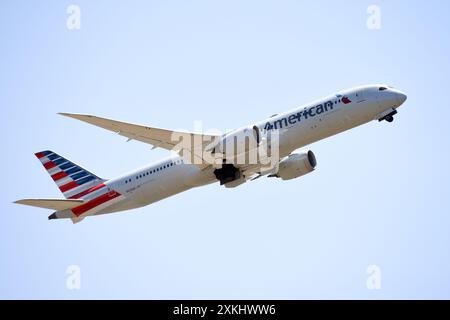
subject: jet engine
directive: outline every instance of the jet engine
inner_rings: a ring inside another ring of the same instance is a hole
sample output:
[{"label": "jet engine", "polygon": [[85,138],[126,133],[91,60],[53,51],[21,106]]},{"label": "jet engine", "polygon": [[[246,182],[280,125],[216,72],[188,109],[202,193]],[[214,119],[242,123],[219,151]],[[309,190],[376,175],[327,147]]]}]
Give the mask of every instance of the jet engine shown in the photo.
[{"label": "jet engine", "polygon": [[289,180],[297,178],[307,174],[315,170],[317,164],[315,156],[312,151],[305,152],[292,154],[280,161],[279,166],[278,172],[269,176],[270,177],[275,177],[280,178],[283,180]]}]

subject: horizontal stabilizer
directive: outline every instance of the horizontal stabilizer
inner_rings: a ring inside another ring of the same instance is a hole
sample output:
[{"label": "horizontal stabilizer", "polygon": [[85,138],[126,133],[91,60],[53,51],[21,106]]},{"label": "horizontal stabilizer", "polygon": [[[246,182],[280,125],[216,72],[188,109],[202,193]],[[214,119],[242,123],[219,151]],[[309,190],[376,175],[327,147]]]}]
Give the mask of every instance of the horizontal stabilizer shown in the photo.
[{"label": "horizontal stabilizer", "polygon": [[19,204],[26,205],[36,207],[48,209],[57,210],[57,211],[69,209],[76,207],[84,203],[86,201],[82,200],[76,200],[56,199],[22,199],[24,200],[19,200],[14,203]]}]

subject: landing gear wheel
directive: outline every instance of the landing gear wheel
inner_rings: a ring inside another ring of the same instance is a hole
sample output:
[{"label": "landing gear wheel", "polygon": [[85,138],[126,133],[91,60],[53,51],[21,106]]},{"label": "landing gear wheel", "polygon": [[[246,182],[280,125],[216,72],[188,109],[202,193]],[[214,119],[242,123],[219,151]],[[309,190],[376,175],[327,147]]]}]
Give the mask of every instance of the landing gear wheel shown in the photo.
[{"label": "landing gear wheel", "polygon": [[379,119],[378,121],[386,121],[390,123],[392,123],[394,120],[394,115],[398,114],[397,113],[397,110],[393,110],[393,111]]},{"label": "landing gear wheel", "polygon": [[391,115],[389,115],[385,117],[385,120],[390,123],[392,123],[394,121],[394,117]]}]

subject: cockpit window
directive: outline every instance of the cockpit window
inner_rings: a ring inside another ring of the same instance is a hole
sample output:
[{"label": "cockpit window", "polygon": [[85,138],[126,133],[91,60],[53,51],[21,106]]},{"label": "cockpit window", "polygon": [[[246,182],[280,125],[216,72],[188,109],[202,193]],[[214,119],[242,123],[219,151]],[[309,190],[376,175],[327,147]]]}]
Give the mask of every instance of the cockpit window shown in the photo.
[{"label": "cockpit window", "polygon": [[379,91],[384,91],[388,89],[385,87],[381,87],[380,86]]}]

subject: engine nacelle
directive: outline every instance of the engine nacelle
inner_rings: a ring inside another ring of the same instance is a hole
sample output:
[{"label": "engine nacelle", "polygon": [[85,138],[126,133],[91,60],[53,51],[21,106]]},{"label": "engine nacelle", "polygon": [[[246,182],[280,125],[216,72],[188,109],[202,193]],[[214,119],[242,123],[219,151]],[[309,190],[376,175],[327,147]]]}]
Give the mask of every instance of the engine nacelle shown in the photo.
[{"label": "engine nacelle", "polygon": [[317,164],[315,156],[312,151],[308,151],[297,154],[292,154],[282,160],[279,164],[279,168],[277,173],[270,177],[277,177],[283,180],[289,180],[297,178],[307,174],[315,170]]}]

